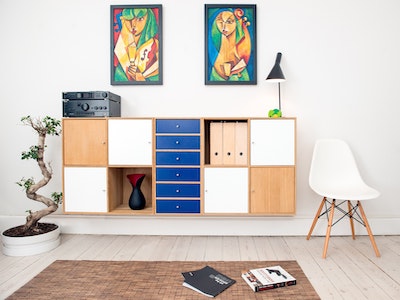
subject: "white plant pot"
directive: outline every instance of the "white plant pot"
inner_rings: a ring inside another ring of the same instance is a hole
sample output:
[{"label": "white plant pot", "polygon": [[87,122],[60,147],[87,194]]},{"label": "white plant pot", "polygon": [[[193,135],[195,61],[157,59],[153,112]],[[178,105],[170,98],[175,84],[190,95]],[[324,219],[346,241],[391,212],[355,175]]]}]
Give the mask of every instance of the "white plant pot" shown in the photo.
[{"label": "white plant pot", "polygon": [[50,232],[38,235],[33,236],[21,237],[15,237],[5,236],[2,232],[2,244],[3,254],[9,256],[27,256],[34,255],[46,252],[51,250],[59,246],[61,240],[60,237],[60,228],[58,225],[57,229]]}]

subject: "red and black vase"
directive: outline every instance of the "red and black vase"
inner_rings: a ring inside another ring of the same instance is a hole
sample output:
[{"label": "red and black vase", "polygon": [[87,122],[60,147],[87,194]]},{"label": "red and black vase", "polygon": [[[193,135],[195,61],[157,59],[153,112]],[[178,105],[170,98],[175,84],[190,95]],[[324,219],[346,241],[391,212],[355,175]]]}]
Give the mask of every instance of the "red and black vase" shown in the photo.
[{"label": "red and black vase", "polygon": [[144,208],[146,204],[146,201],[144,196],[141,190],[141,185],[145,177],[145,174],[128,174],[127,177],[129,180],[132,186],[132,191],[129,200],[129,207],[133,210],[140,210]]}]

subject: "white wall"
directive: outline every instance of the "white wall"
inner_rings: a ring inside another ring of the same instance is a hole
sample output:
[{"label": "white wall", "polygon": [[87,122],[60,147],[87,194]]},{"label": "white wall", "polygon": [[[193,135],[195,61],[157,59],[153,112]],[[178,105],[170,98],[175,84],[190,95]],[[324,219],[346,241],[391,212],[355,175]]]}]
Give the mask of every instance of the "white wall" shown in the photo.
[{"label": "white wall", "polygon": [[[127,4],[127,1],[71,0],[0,0],[0,63],[2,110],[0,133],[1,142],[0,229],[22,222],[26,209],[39,208],[40,204],[30,203],[15,183],[22,177],[39,176],[35,163],[19,160],[20,152],[35,142],[30,129],[19,125],[20,117],[28,114],[35,116],[47,114],[62,118],[61,91],[109,90],[122,96],[122,114],[129,117],[156,116],[266,116],[269,109],[277,107],[277,86],[264,81],[273,64],[278,50],[284,54],[281,65],[287,79],[282,85],[282,108],[285,116],[297,116],[298,134],[297,157],[297,216],[288,218],[147,218],[79,217],[58,215],[51,217],[63,225],[63,232],[185,234],[306,234],[320,199],[308,188],[308,172],[312,149],[315,139],[323,137],[339,137],[348,141],[356,154],[358,163],[366,181],[382,192],[380,198],[364,205],[375,234],[400,234],[399,167],[400,138],[396,130],[400,127],[398,83],[400,66],[400,17],[400,2],[396,0],[309,0],[229,1],[229,3],[244,3],[257,4],[258,72],[258,84],[254,86],[204,86],[204,3],[222,3],[223,1],[178,0],[140,1],[140,4],[163,4],[164,82],[163,86],[110,86],[110,26],[109,22],[110,4]],[[61,139],[49,138],[47,160],[52,160],[54,179],[45,190],[51,191],[61,190]],[[342,228],[334,229],[335,233],[349,233],[347,224]],[[246,229],[249,222],[259,229],[255,231]],[[215,231],[215,225],[227,228],[223,231]],[[317,232],[324,233],[324,226],[319,226]]]}]

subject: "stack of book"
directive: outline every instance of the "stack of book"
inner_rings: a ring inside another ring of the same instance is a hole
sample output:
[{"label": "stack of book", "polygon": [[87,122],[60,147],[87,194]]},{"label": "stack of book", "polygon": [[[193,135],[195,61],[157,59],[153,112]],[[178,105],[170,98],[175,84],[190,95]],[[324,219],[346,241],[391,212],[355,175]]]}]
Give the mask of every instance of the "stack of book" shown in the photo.
[{"label": "stack of book", "polygon": [[282,287],[293,285],[296,285],[296,279],[292,276],[280,266],[274,266],[270,267],[260,268],[243,271],[241,276],[245,281],[253,290],[255,292],[277,288]]}]

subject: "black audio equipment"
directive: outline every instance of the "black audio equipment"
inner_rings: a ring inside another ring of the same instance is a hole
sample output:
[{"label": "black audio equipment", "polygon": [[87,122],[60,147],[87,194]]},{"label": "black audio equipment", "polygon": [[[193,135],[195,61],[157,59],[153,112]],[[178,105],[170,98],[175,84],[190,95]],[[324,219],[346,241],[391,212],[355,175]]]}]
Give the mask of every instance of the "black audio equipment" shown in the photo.
[{"label": "black audio equipment", "polygon": [[91,91],[89,92],[62,92],[63,104],[63,116],[66,117],[121,117],[121,98],[120,96],[107,91]]}]

